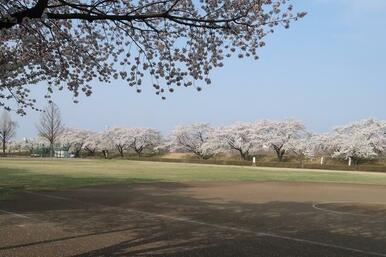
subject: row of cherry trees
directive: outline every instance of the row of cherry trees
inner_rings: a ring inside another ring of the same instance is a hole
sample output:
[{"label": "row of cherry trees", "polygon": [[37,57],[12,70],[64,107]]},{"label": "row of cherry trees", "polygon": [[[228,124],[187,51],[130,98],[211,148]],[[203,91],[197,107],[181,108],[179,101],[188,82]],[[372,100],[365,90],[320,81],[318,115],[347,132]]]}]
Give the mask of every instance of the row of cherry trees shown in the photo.
[{"label": "row of cherry trees", "polygon": [[[69,128],[65,128],[56,140],[55,145],[63,149],[74,153],[75,157],[79,157],[81,152],[84,151],[88,153],[88,155],[94,155],[98,152],[102,152],[108,158],[108,152],[115,151],[119,153],[123,157],[125,152],[132,150],[140,156],[145,151],[155,151],[163,142],[160,132],[149,128],[111,128],[99,133],[84,129]],[[50,144],[44,137],[36,137],[34,138],[25,139],[13,142],[11,147],[16,150],[23,151],[29,151],[33,152],[33,150],[43,146],[49,146]]]},{"label": "row of cherry trees", "polygon": [[[343,159],[352,159],[355,163],[362,159],[373,159],[384,155],[386,148],[386,122],[372,119],[368,119],[336,128],[328,133],[320,134],[309,133],[302,122],[291,120],[276,121],[264,120],[253,122],[240,122],[222,127],[213,127],[208,124],[193,124],[175,127],[165,138],[159,131],[149,128],[111,128],[101,132],[95,132],[83,129],[65,128],[55,143],[72,152],[77,156],[83,151],[91,155],[101,151],[107,158],[109,152],[119,153],[122,157],[128,152],[134,152],[140,156],[145,152],[155,153],[160,151],[183,152],[190,152],[202,159],[208,159],[219,153],[238,153],[243,160],[249,160],[254,155],[264,152],[274,152],[280,162],[286,154],[296,155],[299,159],[310,158],[317,156],[328,156]],[[40,137],[35,138],[21,140],[12,143],[11,147],[20,150],[30,150],[50,143]]]},{"label": "row of cherry trees", "polygon": [[380,157],[385,154],[386,146],[386,122],[372,119],[367,119],[336,128],[327,133],[319,134],[314,134],[307,131],[303,123],[292,120],[278,121],[264,120],[251,123],[235,123],[225,127],[213,128],[206,124],[199,124],[177,127],[171,134],[170,142],[171,150],[179,150],[192,152],[201,158],[207,159],[220,152],[237,152],[245,160],[249,159],[254,155],[262,152],[273,151],[276,155],[278,160],[282,161],[284,156],[289,153],[295,155],[300,159],[311,158],[318,156],[329,156],[334,158],[347,159],[357,162],[362,159],[372,159]]}]

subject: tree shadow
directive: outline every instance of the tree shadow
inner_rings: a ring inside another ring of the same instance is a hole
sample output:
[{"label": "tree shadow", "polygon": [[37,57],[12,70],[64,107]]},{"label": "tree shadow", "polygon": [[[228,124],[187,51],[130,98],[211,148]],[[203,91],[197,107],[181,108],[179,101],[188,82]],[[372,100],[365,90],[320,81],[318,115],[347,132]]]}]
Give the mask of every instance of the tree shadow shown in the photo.
[{"label": "tree shadow", "polygon": [[[354,252],[303,242],[307,240],[375,252],[385,252],[386,234],[386,216],[373,216],[342,215],[329,213],[314,209],[311,202],[286,202],[244,203],[213,198],[200,199],[181,192],[192,186],[185,183],[135,183],[96,186],[59,191],[45,191],[38,194],[20,193],[16,199],[1,203],[4,207],[40,220],[60,225],[63,230],[77,235],[32,243],[34,245],[103,235],[115,238],[117,242],[76,256],[76,257],[97,256],[105,257],[126,256],[163,256],[167,257],[188,256],[222,256],[226,257],[243,256],[369,256],[365,253]],[[27,243],[0,249],[14,249],[31,245]],[[268,233],[262,236],[258,232]]]}]

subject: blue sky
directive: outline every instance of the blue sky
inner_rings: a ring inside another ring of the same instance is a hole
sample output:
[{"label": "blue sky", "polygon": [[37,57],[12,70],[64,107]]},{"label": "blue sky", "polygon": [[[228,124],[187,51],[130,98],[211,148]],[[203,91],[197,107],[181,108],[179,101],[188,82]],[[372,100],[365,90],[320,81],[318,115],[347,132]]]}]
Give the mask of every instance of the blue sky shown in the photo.
[{"label": "blue sky", "polygon": [[[106,126],[153,127],[165,132],[178,124],[197,122],[208,122],[214,125],[224,125],[236,121],[252,121],[265,118],[274,119],[295,118],[303,121],[311,131],[322,132],[338,125],[368,117],[386,119],[386,32],[386,0],[292,0],[293,5],[299,10],[307,11],[308,15],[300,21],[293,24],[289,30],[280,29],[268,38],[266,47],[260,51],[260,60],[228,59],[224,68],[215,71],[212,76],[212,85],[198,92],[193,88],[179,88],[164,101],[155,95],[151,85],[145,85],[141,94],[137,94],[135,90],[118,81],[108,85],[94,84],[94,94],[89,98],[82,97],[79,104],[73,104],[69,94],[56,94],[55,101],[60,106],[65,124],[70,127],[79,127],[102,131]],[[26,117],[15,117],[19,124],[18,137],[34,136],[36,132],[35,126],[40,114],[30,111]]]}]

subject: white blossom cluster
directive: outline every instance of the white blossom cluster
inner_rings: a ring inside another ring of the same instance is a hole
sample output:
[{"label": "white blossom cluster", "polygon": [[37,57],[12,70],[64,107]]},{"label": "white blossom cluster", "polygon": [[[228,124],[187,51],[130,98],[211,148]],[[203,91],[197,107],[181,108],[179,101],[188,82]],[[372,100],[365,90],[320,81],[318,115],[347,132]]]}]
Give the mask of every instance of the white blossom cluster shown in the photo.
[{"label": "white blossom cluster", "polygon": [[186,151],[194,153],[202,158],[209,157],[216,153],[234,152],[240,154],[241,158],[250,160],[251,156],[264,152],[273,151],[280,162],[287,153],[293,154],[301,158],[312,158],[316,156],[323,156],[344,159],[360,160],[361,159],[371,159],[385,155],[386,151],[386,122],[372,119],[367,119],[358,122],[337,128],[328,133],[316,134],[309,132],[305,127],[303,123],[295,120],[285,120],[281,121],[265,120],[253,122],[239,122],[223,127],[213,128],[206,124],[194,124],[187,126],[180,126],[171,132],[171,136],[168,141],[171,146],[170,151]]},{"label": "white blossom cluster", "polygon": [[355,161],[362,159],[373,159],[384,153],[386,149],[386,123],[372,119],[368,119],[336,128],[330,135],[325,143],[332,151],[332,156],[346,159],[351,158]]},{"label": "white blossom cluster", "polygon": [[[359,160],[376,158],[386,155],[386,122],[373,119],[367,119],[336,128],[327,133],[317,134],[311,133],[307,130],[302,122],[294,120],[284,120],[280,121],[268,120],[262,120],[254,122],[239,122],[221,127],[213,127],[205,123],[196,123],[188,125],[178,126],[171,131],[167,136],[163,137],[159,131],[149,128],[110,128],[100,132],[93,132],[88,130],[68,128],[61,134],[57,143],[62,147],[74,153],[78,156],[81,150],[93,154],[104,151],[117,152],[122,156],[129,151],[136,153],[139,157],[145,152],[155,153],[159,151],[184,152],[192,153],[202,159],[208,159],[219,153],[238,153],[242,159],[249,160],[253,155],[269,152],[275,153],[280,162],[286,154],[292,154],[297,156],[301,159],[322,156],[343,159],[351,158],[354,162]],[[12,148],[21,150],[30,151],[38,147],[50,145],[43,139],[38,137],[31,139],[26,139],[12,143]]]},{"label": "white blossom cluster", "polygon": [[[55,146],[74,153],[75,157],[79,157],[82,150],[86,151],[89,154],[93,155],[97,152],[108,151],[112,151],[116,150],[122,157],[126,151],[132,150],[140,156],[145,151],[156,151],[158,147],[162,144],[162,138],[160,132],[149,128],[113,128],[100,132],[95,132],[84,129],[66,128],[55,143]],[[11,143],[12,150],[23,151],[32,151],[40,147],[48,147],[49,143],[46,139],[40,137],[26,138]]]},{"label": "white blossom cluster", "polygon": [[156,93],[164,99],[166,92],[173,92],[177,86],[194,86],[201,91],[202,85],[211,84],[210,74],[212,70],[223,66],[225,58],[233,56],[258,58],[257,50],[265,45],[264,38],[280,25],[288,29],[290,22],[305,16],[304,12],[296,12],[288,0],[115,0],[20,0],[16,1],[0,1],[0,104],[10,110],[10,99],[16,100],[18,113],[23,114],[27,108],[37,108],[28,86],[43,81],[47,83],[47,92],[45,96],[49,100],[53,91],[66,88],[74,94],[75,99],[81,92],[88,96],[92,93],[91,82],[97,80],[108,84],[113,79],[121,79],[141,93],[143,84],[153,84]]},{"label": "white blossom cluster", "polygon": [[160,132],[153,129],[147,128],[112,128],[105,131],[100,135],[102,143],[101,148],[107,150],[112,148],[117,150],[122,157],[124,156],[124,152],[128,150],[132,150],[140,156],[146,150],[155,151],[158,146],[162,143],[162,138]]},{"label": "white blossom cluster", "polygon": [[214,142],[213,137],[215,130],[207,124],[202,123],[193,124],[184,126],[177,126],[171,133],[168,139],[168,145],[170,150],[173,151],[191,152],[203,159],[209,159],[215,154],[216,150],[216,142]]}]

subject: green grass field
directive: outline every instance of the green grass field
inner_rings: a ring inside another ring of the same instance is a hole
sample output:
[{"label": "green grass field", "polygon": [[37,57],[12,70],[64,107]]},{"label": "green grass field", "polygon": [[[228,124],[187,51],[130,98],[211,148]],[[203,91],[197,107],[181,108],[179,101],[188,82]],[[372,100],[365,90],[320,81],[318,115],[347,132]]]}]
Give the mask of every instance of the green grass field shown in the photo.
[{"label": "green grass field", "polygon": [[378,173],[332,171],[287,169],[279,168],[247,167],[193,164],[115,160],[51,160],[29,159],[0,159],[0,199],[9,198],[15,190],[36,190],[57,189],[101,184],[120,183],[153,182],[223,181],[264,181],[329,182],[373,184],[386,185],[386,174]]}]

